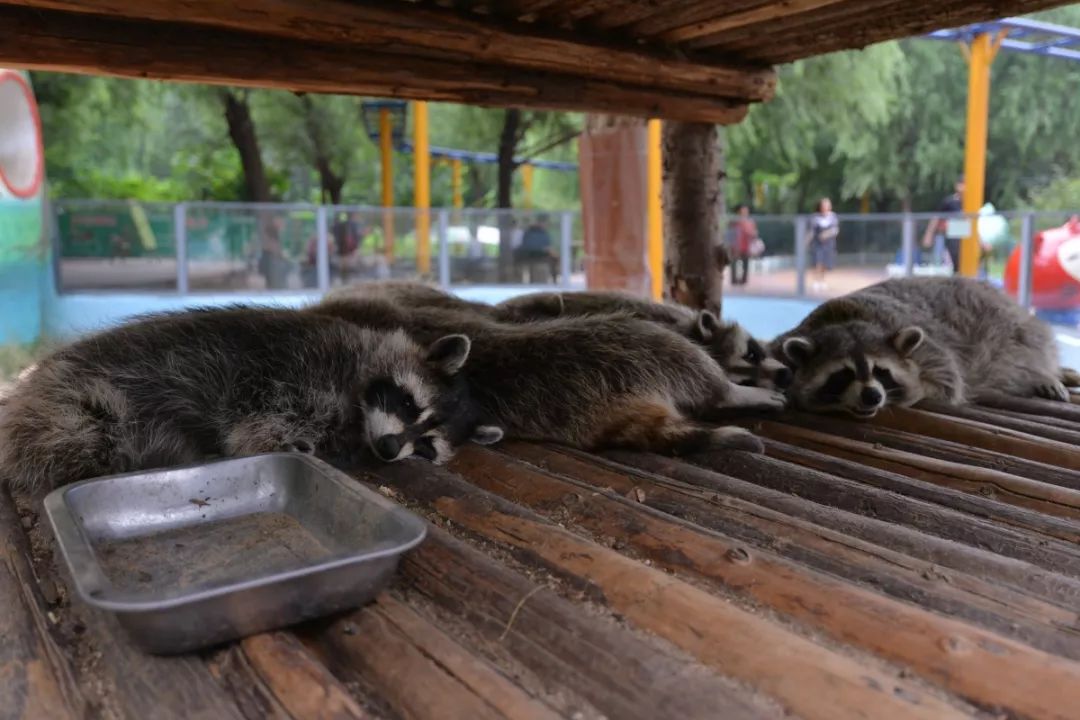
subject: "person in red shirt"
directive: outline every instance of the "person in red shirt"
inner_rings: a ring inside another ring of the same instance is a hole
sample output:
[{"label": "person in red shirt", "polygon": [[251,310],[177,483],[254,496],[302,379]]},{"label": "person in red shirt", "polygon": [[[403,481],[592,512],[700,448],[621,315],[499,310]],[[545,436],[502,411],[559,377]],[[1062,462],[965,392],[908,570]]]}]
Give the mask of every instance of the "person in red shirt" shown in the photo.
[{"label": "person in red shirt", "polygon": [[732,256],[731,279],[733,285],[745,285],[748,279],[749,262],[753,242],[758,238],[758,232],[755,221],[750,217],[750,207],[745,204],[738,204],[735,209],[737,217],[731,221],[729,228],[730,246]]}]

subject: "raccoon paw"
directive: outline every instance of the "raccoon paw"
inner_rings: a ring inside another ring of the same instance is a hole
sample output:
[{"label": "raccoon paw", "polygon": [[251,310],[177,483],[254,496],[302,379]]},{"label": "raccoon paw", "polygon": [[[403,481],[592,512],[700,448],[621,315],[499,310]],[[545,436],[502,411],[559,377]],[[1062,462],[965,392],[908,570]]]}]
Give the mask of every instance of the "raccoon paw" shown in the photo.
[{"label": "raccoon paw", "polygon": [[1035,396],[1051,400],[1068,402],[1070,398],[1069,391],[1061,381],[1052,381],[1037,385],[1034,389]]},{"label": "raccoon paw", "polygon": [[725,426],[712,429],[709,444],[711,449],[740,450],[755,453],[764,453],[764,446],[760,438],[744,428],[733,426]]},{"label": "raccoon paw", "polygon": [[786,397],[781,391],[760,387],[733,385],[729,394],[720,407],[732,407],[777,410],[782,410],[786,404]]},{"label": "raccoon paw", "polygon": [[315,447],[313,442],[306,438],[296,438],[293,442],[285,444],[281,449],[285,452],[295,452],[310,455],[314,455],[315,451]]}]

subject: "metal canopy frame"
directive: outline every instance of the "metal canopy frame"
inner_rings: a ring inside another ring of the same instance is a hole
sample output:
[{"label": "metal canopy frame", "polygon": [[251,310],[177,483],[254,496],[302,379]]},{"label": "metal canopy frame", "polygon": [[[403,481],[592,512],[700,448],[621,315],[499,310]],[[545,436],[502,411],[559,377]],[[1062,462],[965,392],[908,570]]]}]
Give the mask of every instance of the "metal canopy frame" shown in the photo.
[{"label": "metal canopy frame", "polygon": [[935,31],[925,36],[931,39],[952,41],[968,44],[981,34],[1000,35],[1002,39],[1000,45],[1001,49],[1074,61],[1080,61],[1080,50],[1070,47],[1080,45],[1080,29],[1061,25],[1023,18],[1007,18],[1000,20],[970,25],[959,28]]},{"label": "metal canopy frame", "polygon": [[[1080,29],[1024,18],[1013,17],[932,32],[924,37],[928,39],[957,42],[963,47],[969,68],[969,79],[964,169],[965,187],[962,210],[970,216],[976,214],[984,202],[985,171],[989,108],[990,68],[997,53],[1001,50],[1074,61],[1080,60]],[[960,256],[960,273],[972,277],[977,273],[980,250],[977,223],[972,223],[971,235],[962,241]]]}]

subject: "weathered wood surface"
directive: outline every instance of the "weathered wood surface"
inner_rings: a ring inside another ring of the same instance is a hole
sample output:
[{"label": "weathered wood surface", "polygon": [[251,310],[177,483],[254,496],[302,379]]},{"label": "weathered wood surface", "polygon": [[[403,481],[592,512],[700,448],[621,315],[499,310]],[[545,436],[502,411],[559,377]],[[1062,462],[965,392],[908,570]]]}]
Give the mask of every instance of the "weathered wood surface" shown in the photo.
[{"label": "weathered wood surface", "polygon": [[633,115],[696,119],[725,125],[740,121],[748,111],[745,103],[720,96],[656,89],[575,75],[504,68],[480,63],[354,50],[347,45],[287,39],[175,22],[148,23],[0,4],[0,24],[6,29],[0,45],[0,63],[5,66],[252,87],[283,88],[299,91],[388,96],[470,104],[595,111]]},{"label": "weathered wood surface", "polygon": [[498,64],[529,70],[577,75],[650,88],[663,88],[739,100],[767,100],[775,91],[775,73],[771,69],[690,63],[671,51],[628,50],[613,44],[581,44],[554,33],[540,31],[535,25],[514,24],[464,15],[443,9],[419,6],[409,8],[407,14],[385,2],[366,0],[239,0],[225,4],[212,0],[140,0],[136,4],[126,0],[4,0],[7,4],[77,13],[159,22],[176,22],[348,47],[358,53],[394,53],[405,57],[426,57],[447,61]]},{"label": "weathered wood surface", "polygon": [[404,559],[394,584],[365,608],[195,654],[163,659],[136,652],[115,623],[70,597],[31,499],[0,497],[0,718],[408,718],[734,718],[933,718],[998,716],[1066,720],[1080,707],[1080,475],[1080,449],[1065,440],[1075,422],[1070,405],[1041,416],[1042,404],[1004,402],[987,407],[906,411],[869,423],[794,413],[740,420],[765,436],[765,455],[729,452],[674,458],[624,451],[594,454],[548,445],[506,442],[492,449],[465,447],[447,469],[412,462],[372,468],[357,475],[432,522],[428,539]]},{"label": "weathered wood surface", "polygon": [[6,29],[0,47],[0,63],[31,68],[103,73],[313,91],[388,95],[408,98],[629,114],[711,123],[738,122],[749,103],[769,98],[776,80],[770,65],[823,53],[1063,4],[1063,0],[1011,0],[991,3],[954,0],[787,0],[726,2],[631,0],[415,2],[411,0],[186,0],[3,0],[0,21]]}]

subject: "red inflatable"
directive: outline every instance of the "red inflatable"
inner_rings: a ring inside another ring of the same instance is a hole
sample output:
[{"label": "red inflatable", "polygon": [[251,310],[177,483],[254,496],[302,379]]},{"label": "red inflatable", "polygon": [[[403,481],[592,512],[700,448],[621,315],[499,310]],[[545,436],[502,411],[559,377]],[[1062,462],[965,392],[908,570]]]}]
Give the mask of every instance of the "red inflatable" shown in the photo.
[{"label": "red inflatable", "polygon": [[[1080,217],[1073,216],[1066,224],[1058,228],[1045,230],[1035,235],[1034,240],[1032,294],[1033,305],[1042,310],[1062,310],[1080,308]],[[1017,295],[1020,259],[1019,245],[1010,255],[1004,274],[1004,282],[1007,293]]]}]

